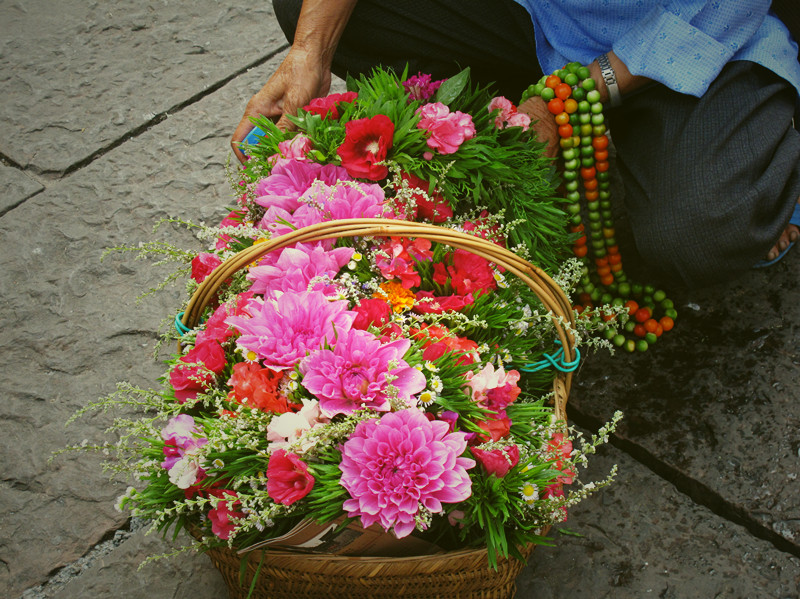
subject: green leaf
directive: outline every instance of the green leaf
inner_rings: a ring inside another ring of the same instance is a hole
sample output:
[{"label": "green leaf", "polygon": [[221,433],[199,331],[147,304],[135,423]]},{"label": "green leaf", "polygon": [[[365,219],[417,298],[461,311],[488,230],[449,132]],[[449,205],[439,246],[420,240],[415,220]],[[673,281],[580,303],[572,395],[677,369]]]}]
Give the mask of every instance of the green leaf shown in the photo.
[{"label": "green leaf", "polygon": [[457,74],[444,81],[437,91],[435,97],[435,101],[448,105],[462,93],[469,83],[470,71],[469,66]]}]

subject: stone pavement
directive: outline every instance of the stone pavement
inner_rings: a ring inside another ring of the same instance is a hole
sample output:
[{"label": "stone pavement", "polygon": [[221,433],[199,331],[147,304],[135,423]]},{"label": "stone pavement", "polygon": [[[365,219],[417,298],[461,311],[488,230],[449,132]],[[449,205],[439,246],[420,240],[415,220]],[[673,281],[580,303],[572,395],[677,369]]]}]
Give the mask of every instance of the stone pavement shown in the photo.
[{"label": "stone pavement", "polygon": [[[153,234],[153,223],[166,216],[218,222],[232,198],[224,173],[228,140],[247,100],[277,66],[287,47],[267,3],[203,0],[187,2],[0,0],[0,348],[4,374],[0,415],[0,594],[11,599],[110,597],[161,599],[226,597],[224,584],[205,556],[183,555],[138,568],[144,556],[170,551],[170,545],[113,510],[114,500],[128,484],[101,473],[98,456],[69,454],[49,461],[52,452],[68,444],[97,438],[110,419],[101,413],[64,428],[67,417],[88,401],[112,390],[117,379],[150,385],[162,369],[151,357],[157,328],[181,292],[177,287],[136,304],[132,298],[160,280],[165,272],[123,254],[101,259],[105,248],[160,238],[198,248],[197,241],[166,224]],[[578,374],[568,410],[575,425],[592,430],[619,408],[626,414],[620,432],[591,468],[599,477],[615,462],[621,471],[617,483],[575,509],[556,534],[555,547],[538,547],[518,582],[518,599],[573,597],[750,598],[800,596],[800,305],[798,291],[800,251],[794,250],[780,265],[701,292],[673,294],[680,312],[679,327],[645,354],[589,357]]]}]

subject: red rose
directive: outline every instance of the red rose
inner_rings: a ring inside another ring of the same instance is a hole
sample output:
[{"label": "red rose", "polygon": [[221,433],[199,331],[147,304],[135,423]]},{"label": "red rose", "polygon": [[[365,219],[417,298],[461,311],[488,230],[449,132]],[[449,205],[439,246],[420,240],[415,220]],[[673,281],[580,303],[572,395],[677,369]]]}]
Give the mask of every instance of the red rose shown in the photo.
[{"label": "red rose", "polygon": [[384,179],[388,174],[388,167],[384,164],[376,164],[386,159],[388,151],[393,145],[394,124],[387,116],[380,114],[374,117],[354,120],[345,123],[345,140],[337,151],[343,166],[351,177],[367,179],[377,181]]},{"label": "red rose", "polygon": [[204,252],[195,257],[191,263],[191,278],[200,283],[218,266],[221,264],[220,258],[214,254]]},{"label": "red rose", "polygon": [[194,399],[198,393],[204,391],[213,383],[215,376],[223,370],[226,364],[225,353],[220,344],[215,341],[204,341],[199,343],[183,357],[170,373],[170,383],[175,390],[175,397],[182,403],[188,399]]},{"label": "red rose", "polygon": [[290,505],[306,496],[313,488],[315,479],[308,471],[308,466],[303,462],[295,454],[289,453],[282,449],[277,449],[270,457],[267,469],[267,493],[275,502],[285,505]]},{"label": "red rose", "polygon": [[339,119],[338,107],[340,103],[352,103],[357,97],[357,92],[347,92],[345,93],[337,93],[331,94],[325,97],[313,99],[308,105],[304,106],[304,110],[310,113],[320,115],[324,118],[329,117],[333,119]]},{"label": "red rose", "polygon": [[488,474],[501,478],[505,476],[511,469],[519,463],[520,453],[517,445],[513,445],[498,449],[494,449],[490,451],[473,448],[471,451],[476,460],[481,464]]}]

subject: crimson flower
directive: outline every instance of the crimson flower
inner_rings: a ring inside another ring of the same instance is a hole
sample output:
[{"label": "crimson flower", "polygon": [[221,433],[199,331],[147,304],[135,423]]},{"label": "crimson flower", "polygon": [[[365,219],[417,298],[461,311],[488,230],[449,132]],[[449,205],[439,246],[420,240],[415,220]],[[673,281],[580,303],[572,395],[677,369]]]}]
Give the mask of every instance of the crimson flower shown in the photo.
[{"label": "crimson flower", "polygon": [[240,362],[234,365],[233,372],[229,382],[232,389],[231,395],[236,401],[266,412],[271,412],[281,414],[289,411],[294,408],[288,403],[287,398],[278,391],[278,386],[283,376],[282,372],[262,367],[255,363]]},{"label": "crimson flower", "polygon": [[295,454],[287,452],[283,449],[278,449],[271,454],[267,468],[267,493],[276,502],[288,506],[305,497],[313,488],[315,480],[308,470],[308,466]]},{"label": "crimson flower", "polygon": [[310,113],[320,115],[324,118],[338,119],[340,116],[338,109],[340,103],[352,103],[357,97],[357,92],[347,92],[343,93],[337,93],[331,94],[325,97],[313,99],[308,105],[304,106],[304,110]]},{"label": "crimson flower", "polygon": [[241,505],[238,499],[238,495],[234,491],[226,490],[209,490],[210,494],[225,500],[217,502],[216,507],[209,511],[208,517],[212,525],[212,531],[219,539],[228,540],[235,527],[234,519],[245,517],[245,513],[235,510],[235,507]]},{"label": "crimson flower", "polygon": [[484,450],[477,448],[472,448],[471,451],[476,460],[481,464],[488,474],[501,478],[505,476],[511,469],[519,463],[520,453],[517,444],[491,450]]},{"label": "crimson flower", "polygon": [[337,151],[343,166],[351,177],[367,179],[377,181],[384,179],[388,174],[388,167],[384,164],[378,164],[386,159],[388,151],[393,145],[394,125],[387,116],[380,114],[374,117],[354,120],[345,123],[345,140]]},{"label": "crimson flower", "polygon": [[221,373],[226,364],[225,353],[220,344],[215,341],[197,342],[195,347],[182,357],[170,373],[170,383],[175,390],[175,397],[181,404],[187,400],[196,398],[197,394],[208,389],[215,379],[215,375]]},{"label": "crimson flower", "polygon": [[221,259],[214,254],[205,252],[204,251],[191,260],[191,278],[200,283],[212,273],[215,268],[221,264]]}]

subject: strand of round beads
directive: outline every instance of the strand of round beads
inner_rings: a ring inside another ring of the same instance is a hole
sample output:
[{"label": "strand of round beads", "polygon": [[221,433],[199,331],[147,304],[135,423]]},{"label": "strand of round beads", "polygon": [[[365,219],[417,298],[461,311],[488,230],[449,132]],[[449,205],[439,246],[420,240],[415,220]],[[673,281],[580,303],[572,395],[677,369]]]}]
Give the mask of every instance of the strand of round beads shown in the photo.
[{"label": "strand of round beads", "polygon": [[[661,290],[628,281],[617,242],[612,210],[609,165],[609,141],[599,92],[588,68],[577,63],[571,63],[551,75],[543,77],[524,92],[520,104],[532,96],[540,96],[557,123],[563,170],[562,175],[566,211],[569,215],[569,229],[575,236],[572,251],[584,264],[584,272],[577,290],[577,311],[589,310],[591,314],[608,320],[614,318],[613,314],[600,314],[594,306],[613,305],[626,307],[631,317],[620,330],[612,326],[607,329],[607,335],[614,344],[629,351],[644,351],[665,332],[672,329],[677,314],[672,303]],[[588,223],[588,230],[581,214],[585,211]]]}]

